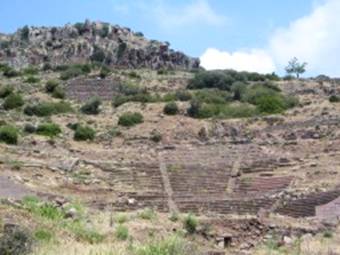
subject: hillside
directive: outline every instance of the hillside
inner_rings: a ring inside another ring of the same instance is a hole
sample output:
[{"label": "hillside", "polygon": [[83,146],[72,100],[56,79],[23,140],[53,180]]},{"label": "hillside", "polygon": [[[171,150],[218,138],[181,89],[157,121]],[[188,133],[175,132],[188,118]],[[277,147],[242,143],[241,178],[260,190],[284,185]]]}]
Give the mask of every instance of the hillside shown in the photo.
[{"label": "hillside", "polygon": [[[328,254],[339,251],[338,238],[340,149],[339,84],[337,80],[320,77],[316,79],[286,80],[273,74],[265,75],[247,72],[190,70],[193,66],[166,59],[154,70],[153,61],[130,62],[129,55],[140,44],[153,44],[138,36],[130,36],[126,62],[114,61],[105,65],[88,61],[93,48],[80,54],[63,55],[80,41],[91,46],[94,38],[109,52],[117,41],[109,31],[109,37],[92,37],[93,29],[99,24],[87,23],[92,29],[72,38],[64,35],[65,47],[47,53],[50,65],[48,69],[36,49],[43,51],[52,28],[43,28],[30,30],[29,42],[19,43],[20,29],[14,36],[8,50],[19,55],[1,58],[0,73],[0,228],[0,255],[16,247],[19,254],[52,255],[61,254],[183,255],[266,254]],[[74,30],[76,26],[57,28],[56,35]],[[153,59],[162,59],[163,54],[156,51]],[[12,68],[29,64],[26,68]]]},{"label": "hillside", "polygon": [[132,68],[149,68],[153,69],[170,68],[184,70],[198,69],[200,60],[191,58],[180,52],[175,51],[171,49],[168,43],[164,43],[153,40],[147,40],[142,33],[136,33],[127,28],[111,25],[107,23],[97,22],[91,22],[87,20],[83,23],[69,24],[62,27],[23,27],[13,34],[5,35],[0,35],[0,61],[5,61],[15,68],[22,68],[31,65],[49,65],[54,66],[59,65],[79,63],[86,63],[90,61],[115,67]]}]

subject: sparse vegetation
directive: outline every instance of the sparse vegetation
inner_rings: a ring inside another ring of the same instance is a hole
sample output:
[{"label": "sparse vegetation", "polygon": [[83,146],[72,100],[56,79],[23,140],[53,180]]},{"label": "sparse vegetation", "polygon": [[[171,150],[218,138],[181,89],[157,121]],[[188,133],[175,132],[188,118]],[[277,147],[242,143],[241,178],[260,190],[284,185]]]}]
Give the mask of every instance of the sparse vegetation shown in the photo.
[{"label": "sparse vegetation", "polygon": [[339,103],[340,101],[340,96],[334,95],[333,95],[329,97],[329,101],[332,103]]},{"label": "sparse vegetation", "polygon": [[136,113],[128,112],[126,113],[125,113],[119,117],[118,124],[119,125],[123,126],[128,127],[134,126],[138,124],[143,123],[144,119],[142,114],[135,112]]},{"label": "sparse vegetation", "polygon": [[33,83],[37,83],[41,80],[40,79],[34,76],[30,75],[31,76],[28,76],[25,80],[26,83],[35,84]]},{"label": "sparse vegetation", "polygon": [[72,107],[71,106],[68,102],[61,101],[56,103],[52,102],[44,102],[38,103],[34,105],[29,105],[24,108],[24,113],[27,115],[32,116],[34,115],[39,117],[43,117],[50,116],[56,114],[68,113],[73,111]]}]

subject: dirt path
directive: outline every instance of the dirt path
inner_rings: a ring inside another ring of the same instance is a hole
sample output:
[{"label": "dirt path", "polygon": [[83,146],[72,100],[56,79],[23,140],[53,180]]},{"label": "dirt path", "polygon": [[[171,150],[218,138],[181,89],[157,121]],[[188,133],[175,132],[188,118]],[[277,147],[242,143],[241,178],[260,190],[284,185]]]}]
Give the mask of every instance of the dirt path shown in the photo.
[{"label": "dirt path", "polygon": [[173,199],[173,192],[169,178],[166,165],[164,161],[161,153],[159,153],[159,161],[160,171],[162,176],[164,188],[168,196],[168,205],[170,212],[178,213],[178,209],[176,204],[174,200]]}]

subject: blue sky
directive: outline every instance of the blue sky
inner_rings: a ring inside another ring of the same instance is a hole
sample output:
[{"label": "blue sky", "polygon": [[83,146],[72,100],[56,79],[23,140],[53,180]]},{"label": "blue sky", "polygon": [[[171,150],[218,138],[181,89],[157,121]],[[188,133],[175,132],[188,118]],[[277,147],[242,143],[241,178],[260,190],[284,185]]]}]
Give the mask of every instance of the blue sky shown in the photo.
[{"label": "blue sky", "polygon": [[[148,38],[170,42],[173,48],[180,50],[192,56],[201,57],[202,63],[206,68],[230,68],[251,70],[262,72],[276,71],[280,73],[288,59],[296,56],[310,64],[310,74],[321,72],[332,75],[340,75],[340,71],[333,67],[335,59],[331,51],[340,49],[334,35],[329,34],[339,32],[339,23],[335,14],[340,9],[339,0],[287,0],[283,1],[273,0],[181,0],[65,0],[2,0],[0,12],[0,32],[10,33],[25,25],[46,26],[54,26],[83,21],[87,18],[94,21],[99,20],[130,27],[134,30],[143,32]],[[326,67],[318,64],[318,60],[325,60],[325,57],[330,60]],[[328,50],[320,49],[324,44],[325,39]],[[306,43],[307,48],[300,53],[302,46]],[[312,44],[307,39],[314,40]],[[310,28],[315,27],[315,32]]]}]

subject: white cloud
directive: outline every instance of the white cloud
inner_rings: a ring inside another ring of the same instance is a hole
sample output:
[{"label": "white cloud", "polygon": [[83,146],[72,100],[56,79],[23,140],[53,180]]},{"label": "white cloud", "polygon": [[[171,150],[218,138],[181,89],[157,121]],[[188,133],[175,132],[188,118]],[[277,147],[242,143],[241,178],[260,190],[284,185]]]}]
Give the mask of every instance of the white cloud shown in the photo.
[{"label": "white cloud", "polygon": [[151,10],[156,18],[159,24],[163,27],[170,28],[175,27],[204,24],[215,26],[219,26],[224,24],[227,18],[219,14],[211,7],[207,0],[196,0],[187,4],[178,6],[168,5],[163,1],[159,1]]},{"label": "white cloud", "polygon": [[224,51],[216,50],[218,49],[209,48],[201,57],[201,64],[204,68],[209,70],[218,69],[233,69],[239,71],[247,71],[263,73],[270,73],[275,71],[275,66],[273,61],[270,55],[266,51],[258,49],[254,49],[249,51],[239,51],[231,53]]},{"label": "white cloud", "polygon": [[323,73],[332,76],[340,76],[339,60],[340,58],[340,0],[324,0],[314,5],[313,11],[309,14],[292,22],[285,28],[279,28],[268,38],[268,46],[262,49],[252,49],[248,51],[238,51],[231,53],[221,51],[213,49],[208,49],[201,57],[202,66],[208,69],[221,69],[230,68],[238,70],[243,70],[263,72],[269,72],[273,71],[282,72],[290,59],[296,57],[302,62],[308,62],[307,72],[314,75]]},{"label": "white cloud", "polygon": [[294,56],[298,57],[300,60],[308,62],[308,69],[314,73],[325,73],[331,75],[340,75],[340,70],[338,66],[340,55],[340,19],[339,15],[340,11],[340,0],[327,0],[322,4],[315,7],[311,14],[301,18],[293,22],[286,28],[278,29],[274,34],[270,40],[269,50],[273,56],[279,67],[283,67],[288,61],[288,60]]}]

